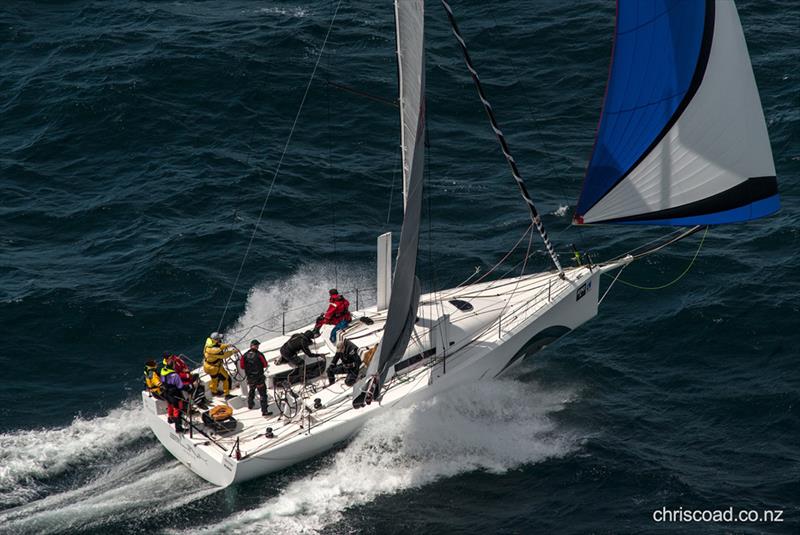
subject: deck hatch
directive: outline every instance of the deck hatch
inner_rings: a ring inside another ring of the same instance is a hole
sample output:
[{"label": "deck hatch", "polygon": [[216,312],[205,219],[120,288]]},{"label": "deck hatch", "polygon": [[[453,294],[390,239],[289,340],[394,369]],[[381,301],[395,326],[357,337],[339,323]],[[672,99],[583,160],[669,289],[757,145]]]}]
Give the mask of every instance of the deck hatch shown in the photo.
[{"label": "deck hatch", "polygon": [[459,310],[466,312],[473,311],[475,307],[470,303],[466,301],[458,299],[455,299],[447,301],[452,305]]}]

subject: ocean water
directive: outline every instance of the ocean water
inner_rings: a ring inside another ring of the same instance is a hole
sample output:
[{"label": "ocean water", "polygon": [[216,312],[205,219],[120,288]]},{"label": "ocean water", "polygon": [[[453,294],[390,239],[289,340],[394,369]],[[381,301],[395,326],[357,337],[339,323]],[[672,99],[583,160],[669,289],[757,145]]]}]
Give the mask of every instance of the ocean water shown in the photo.
[{"label": "ocean water", "polygon": [[[341,84],[386,100],[396,94],[392,9],[364,1],[343,2],[249,254],[243,257],[334,10],[331,2],[11,2],[0,6],[0,318],[5,345],[0,396],[0,531],[12,533],[294,533],[800,533],[800,374],[798,367],[800,136],[800,6],[792,0],[738,2],[771,138],[783,204],[781,213],[759,222],[711,229],[688,275],[660,292],[616,284],[597,318],[500,379],[457,390],[370,424],[347,445],[288,470],[224,490],[213,488],[176,462],[143,426],[139,405],[142,363],[167,349],[197,356],[207,333],[217,328],[265,338],[279,329],[283,310],[289,326],[316,316],[332,284],[367,303],[374,299],[375,236],[399,229],[401,206],[396,108],[332,86]],[[662,229],[569,226],[594,136],[609,62],[615,5],[610,1],[459,1],[453,6],[495,109],[557,249],[566,253],[571,242],[602,260],[630,250],[667,232]],[[429,169],[419,268],[425,288],[452,287],[478,269],[485,272],[511,248],[528,225],[527,214],[488,126],[439,4],[428,7]],[[701,241],[699,234],[626,269],[625,282],[654,287],[672,280],[688,266]],[[651,513],[661,509],[783,510],[783,522],[655,523]],[[528,269],[550,269],[538,248]]]}]

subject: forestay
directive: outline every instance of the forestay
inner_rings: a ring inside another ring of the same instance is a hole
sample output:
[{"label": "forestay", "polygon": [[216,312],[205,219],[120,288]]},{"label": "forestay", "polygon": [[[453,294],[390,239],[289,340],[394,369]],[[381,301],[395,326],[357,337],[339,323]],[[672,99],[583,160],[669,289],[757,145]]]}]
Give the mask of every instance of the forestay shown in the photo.
[{"label": "forestay", "polygon": [[366,377],[378,376],[374,394],[376,395],[389,370],[404,355],[415,324],[420,292],[420,285],[416,273],[416,268],[423,188],[425,120],[424,6],[424,0],[397,0],[395,4],[401,121],[401,135],[405,209],[396,264],[384,333],[376,357],[371,361]]},{"label": "forestay", "polygon": [[732,0],[635,0],[618,2],[613,57],[600,124],[575,215],[575,223],[623,223],[693,225],[728,223],[766,216],[780,209],[775,170],[762,108],[738,14]]}]

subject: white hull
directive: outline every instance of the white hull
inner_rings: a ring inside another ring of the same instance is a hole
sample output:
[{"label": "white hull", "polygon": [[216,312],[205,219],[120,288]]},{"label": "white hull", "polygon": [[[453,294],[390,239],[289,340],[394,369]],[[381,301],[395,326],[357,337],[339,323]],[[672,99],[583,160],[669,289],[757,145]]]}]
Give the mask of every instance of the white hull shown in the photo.
[{"label": "white hull", "polygon": [[[167,423],[163,404],[143,393],[148,423],[161,443],[183,464],[214,485],[225,486],[277,471],[322,453],[352,436],[371,418],[383,411],[411,405],[458,385],[498,376],[551,341],[576,328],[597,314],[600,274],[630,261],[626,259],[621,262],[589,269],[585,267],[568,269],[566,281],[551,273],[533,275],[468,286],[422,296],[418,323],[404,360],[434,347],[435,354],[403,369],[386,385],[382,399],[360,409],[353,409],[350,388],[345,387],[341,379],[328,388],[326,379],[318,383],[319,390],[302,400],[306,407],[313,405],[313,398],[319,398],[323,407],[288,420],[274,416],[267,420],[261,416],[259,409],[248,410],[242,397],[230,402],[240,426],[230,435],[207,437],[198,432],[179,434]],[[348,329],[347,337],[361,347],[374,344],[380,337],[385,314],[372,309],[361,313],[374,318],[373,326],[357,325]],[[261,348],[271,360],[287,336],[262,343]],[[475,310],[463,312],[448,304],[451,299],[461,299],[471,303]],[[264,435],[265,427],[272,427],[276,436],[268,440]],[[241,457],[238,461],[235,454],[237,439]],[[273,376],[281,367],[272,366],[269,374]],[[204,429],[195,417],[196,430]],[[272,402],[270,410],[277,412]]]}]

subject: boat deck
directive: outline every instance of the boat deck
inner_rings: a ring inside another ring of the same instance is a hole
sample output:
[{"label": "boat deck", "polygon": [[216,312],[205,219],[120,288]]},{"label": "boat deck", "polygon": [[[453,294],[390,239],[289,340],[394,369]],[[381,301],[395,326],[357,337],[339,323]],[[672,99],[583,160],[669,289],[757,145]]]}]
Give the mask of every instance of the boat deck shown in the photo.
[{"label": "boat deck", "polygon": [[[430,397],[433,393],[466,381],[495,376],[506,370],[509,366],[596,315],[600,272],[611,268],[568,268],[566,280],[553,273],[542,273],[480,283],[423,295],[420,302],[417,323],[406,353],[394,366],[396,373],[384,387],[381,400],[359,409],[352,407],[353,389],[345,385],[341,374],[331,386],[325,374],[291,388],[296,395],[296,410],[278,411],[275,400],[294,409],[295,398],[274,381],[275,376],[292,368],[286,364],[278,365],[279,349],[292,333],[265,341],[259,347],[270,363],[268,370],[269,417],[262,417],[257,399],[254,409],[247,409],[246,386],[234,381],[233,398],[226,403],[222,397],[208,397],[212,405],[226,404],[232,407],[237,428],[222,434],[203,424],[198,412],[192,416],[192,430],[179,437],[167,422],[163,405],[144,394],[145,405],[150,404],[150,422],[157,436],[182,462],[210,481],[223,485],[279,469],[324,451],[355,433],[367,419],[385,408]],[[343,335],[363,350],[380,343],[387,312],[373,308],[353,312],[354,321]],[[312,352],[324,355],[329,366],[335,352],[327,326],[316,340]],[[530,345],[534,336],[551,327],[558,327],[559,333],[548,333],[541,343]],[[212,465],[222,466],[235,475],[208,475]],[[201,380],[207,385],[209,377],[201,373]],[[301,332],[312,327],[307,326],[294,332]]]}]

